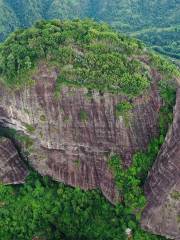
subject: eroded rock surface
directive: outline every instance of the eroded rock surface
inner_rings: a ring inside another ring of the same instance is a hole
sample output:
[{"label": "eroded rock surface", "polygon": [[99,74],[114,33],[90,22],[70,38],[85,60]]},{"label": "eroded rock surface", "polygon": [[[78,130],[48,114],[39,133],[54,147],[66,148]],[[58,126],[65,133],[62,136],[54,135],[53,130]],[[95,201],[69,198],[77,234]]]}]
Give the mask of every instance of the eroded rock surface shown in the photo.
[{"label": "eroded rock surface", "polygon": [[72,186],[79,186],[83,189],[89,189],[100,188],[105,196],[111,201],[115,201],[116,193],[112,174],[109,170],[107,162],[110,153],[116,153],[121,155],[123,160],[124,166],[130,166],[132,156],[135,152],[146,148],[151,139],[158,134],[158,113],[162,103],[159,94],[156,84],[154,83],[149,91],[143,95],[133,100],[134,109],[128,113],[128,119],[124,116],[117,117],[116,110],[116,105],[128,98],[121,95],[104,94],[94,91],[90,97],[86,88],[79,89],[67,87],[63,87],[60,98],[55,98],[54,94],[57,76],[58,74],[55,69],[48,70],[47,66],[42,64],[34,78],[36,82],[34,86],[15,91],[6,90],[3,86],[0,89],[0,121],[5,125],[20,130],[31,137],[34,143],[29,158],[32,165],[40,174],[52,176],[54,180],[61,181]]},{"label": "eroded rock surface", "polygon": [[163,235],[173,239],[180,239],[180,89],[178,89],[177,94],[177,99],[176,106],[174,112],[174,119],[173,124],[170,130],[167,135],[165,142],[149,175],[145,186],[145,190],[148,200],[148,204],[144,212],[142,220],[142,227],[147,230],[148,230],[157,234]]},{"label": "eroded rock surface", "polygon": [[4,138],[0,138],[0,182],[6,184],[17,184],[24,183],[26,177],[28,173],[28,171],[25,165],[20,158],[17,151],[12,142],[8,139],[3,137]]}]

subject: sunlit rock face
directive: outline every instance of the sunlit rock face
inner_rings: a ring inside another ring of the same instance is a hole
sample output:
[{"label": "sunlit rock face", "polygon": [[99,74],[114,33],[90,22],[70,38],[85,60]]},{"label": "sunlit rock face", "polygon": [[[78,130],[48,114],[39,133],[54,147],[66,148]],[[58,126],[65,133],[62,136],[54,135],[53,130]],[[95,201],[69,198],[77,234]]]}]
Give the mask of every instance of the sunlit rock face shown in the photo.
[{"label": "sunlit rock face", "polygon": [[17,151],[12,142],[8,139],[3,137],[4,138],[0,138],[0,182],[4,184],[17,184],[24,183],[26,177],[28,173],[28,171],[26,167],[23,162],[19,156]]},{"label": "sunlit rock face", "polygon": [[[1,124],[14,128],[29,136],[33,141],[33,145],[31,146],[29,159],[30,163],[40,174],[50,176],[54,179],[72,186],[78,186],[84,189],[91,189],[100,188],[105,197],[114,203],[116,199],[116,192],[112,174],[108,167],[108,163],[109,155],[113,153],[120,154],[125,167],[131,165],[132,156],[135,152],[145,149],[152,138],[158,134],[158,116],[159,110],[162,104],[155,81],[147,92],[131,101],[134,107],[128,114],[128,118],[124,116],[117,116],[116,111],[116,105],[122,101],[127,100],[127,96],[121,95],[113,95],[109,93],[101,93],[94,91],[89,96],[87,88],[81,88],[63,87],[59,98],[55,97],[56,78],[58,74],[55,68],[49,68],[44,64],[40,64],[37,73],[34,75],[35,85],[15,91],[11,91],[2,86],[0,89],[0,100]],[[152,72],[155,80],[160,76]]]},{"label": "sunlit rock face", "polygon": [[173,239],[180,239],[180,89],[178,89],[177,94],[176,106],[174,110],[174,117],[173,124],[167,135],[166,140],[163,146],[148,177],[147,181],[145,185],[145,190],[148,200],[148,204],[144,212],[142,220],[142,227],[156,234],[160,234]]}]

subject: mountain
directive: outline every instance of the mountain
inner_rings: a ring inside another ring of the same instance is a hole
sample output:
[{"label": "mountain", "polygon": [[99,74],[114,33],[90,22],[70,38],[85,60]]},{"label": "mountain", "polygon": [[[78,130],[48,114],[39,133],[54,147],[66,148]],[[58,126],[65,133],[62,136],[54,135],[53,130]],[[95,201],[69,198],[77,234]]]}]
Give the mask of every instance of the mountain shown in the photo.
[{"label": "mountain", "polygon": [[[144,239],[153,240],[162,238],[150,234],[140,229],[141,216],[144,211],[148,213],[142,220],[143,228],[153,233],[178,239],[179,233],[179,221],[176,215],[170,215],[169,219],[159,219],[156,214],[156,207],[162,212],[167,198],[173,191],[173,187],[179,180],[179,166],[173,167],[176,163],[179,149],[175,141],[179,139],[179,135],[172,130],[169,134],[162,151],[162,155],[157,158],[156,171],[152,171],[146,186],[152,189],[152,193],[145,198],[142,187],[164,140],[168,129],[173,120],[173,111],[178,85],[175,80],[179,81],[180,74],[177,68],[171,63],[147,49],[140,41],[130,38],[112,30],[108,25],[102,24],[89,20],[69,20],[63,21],[55,20],[47,21],[41,20],[29,29],[16,31],[10,35],[0,48],[0,126],[6,128],[9,137],[21,149],[20,153],[25,157],[20,159],[28,166],[30,174],[29,180],[25,186],[18,186],[13,189],[0,185],[0,215],[4,216],[0,220],[0,239],[31,239],[35,238],[50,239],[106,239],[110,240],[127,238],[126,229],[131,227],[134,240]],[[16,172],[17,165],[21,166],[21,161],[17,158],[16,163],[8,161],[9,155],[0,156],[0,166],[4,166],[4,162],[10,163],[11,167],[2,167],[7,174],[0,174],[0,180],[6,184],[6,175],[12,176],[9,183],[16,184],[17,177]],[[47,175],[54,180],[76,188],[66,188],[48,180]],[[179,122],[179,114],[175,113],[173,129],[177,129]],[[21,178],[22,183],[27,173],[27,168],[23,167],[18,167],[22,169]],[[94,189],[98,189],[108,201],[115,205],[114,208],[103,199]],[[159,197],[159,184],[162,189],[168,188],[166,193]],[[34,168],[42,177],[40,181],[37,176],[31,173]],[[177,95],[177,103],[175,112],[179,113],[179,95]],[[174,212],[178,209],[178,200],[174,199]],[[156,219],[156,224],[147,225],[151,219]],[[167,208],[167,215],[171,212],[171,208]],[[166,148],[171,154],[171,158],[166,152]],[[173,222],[173,228],[169,222]],[[157,176],[158,182],[154,181]],[[86,192],[81,190],[92,190]]]},{"label": "mountain", "polygon": [[88,17],[111,24],[116,30],[129,34],[140,39],[161,53],[176,59],[180,59],[180,51],[179,47],[180,39],[180,22],[179,18],[180,12],[180,0],[171,0],[173,1],[163,0],[159,1],[155,0],[150,1],[146,0],[136,0],[132,1],[122,0],[116,0],[112,1],[102,0],[97,1],[91,0],[48,0],[44,1],[40,0],[12,0],[0,0],[1,11],[0,20],[0,40],[2,40],[6,37],[8,33],[19,27],[24,27],[31,26],[33,22],[39,19],[49,19],[56,18],[60,19],[75,18],[84,18]]}]

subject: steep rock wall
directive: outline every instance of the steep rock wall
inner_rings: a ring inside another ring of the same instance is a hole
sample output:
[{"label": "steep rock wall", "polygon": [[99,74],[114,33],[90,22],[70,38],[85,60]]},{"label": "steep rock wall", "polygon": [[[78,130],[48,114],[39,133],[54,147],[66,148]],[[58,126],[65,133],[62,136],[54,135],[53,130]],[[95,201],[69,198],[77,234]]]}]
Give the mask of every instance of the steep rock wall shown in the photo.
[{"label": "steep rock wall", "polygon": [[145,192],[147,196],[148,200],[148,204],[143,214],[142,221],[142,227],[146,230],[148,230],[156,234],[163,235],[170,238],[175,239],[180,239],[180,87],[177,91],[177,95],[176,106],[174,110],[174,117],[173,124],[167,135],[164,145],[162,147],[160,152],[148,177],[147,181],[145,185]]},{"label": "steep rock wall", "polygon": [[34,143],[31,147],[29,159],[32,166],[42,175],[49,175],[54,179],[65,183],[72,186],[78,186],[84,189],[89,189],[100,188],[105,196],[113,203],[116,198],[116,192],[112,175],[108,167],[108,158],[111,153],[116,153],[122,156],[124,166],[130,166],[132,155],[137,151],[145,149],[152,138],[158,134],[158,113],[162,104],[156,84],[153,83],[150,90],[143,95],[133,100],[132,104],[134,107],[128,114],[128,119],[124,116],[117,116],[116,111],[116,105],[128,98],[126,96],[120,95],[105,94],[94,91],[90,97],[88,95],[88,90],[84,88],[79,89],[70,87],[63,87],[59,99],[55,98],[54,94],[55,90],[57,75],[56,69],[50,69],[42,63],[39,67],[37,74],[34,75],[35,85],[31,87],[25,87],[21,90],[11,91],[2,86],[0,89],[0,123],[16,129],[31,137]]},{"label": "steep rock wall", "polygon": [[10,140],[3,137],[4,138],[0,138],[0,182],[4,184],[17,184],[24,183],[26,177],[28,173],[28,171],[25,165],[22,160],[21,160],[15,147],[11,141]]}]

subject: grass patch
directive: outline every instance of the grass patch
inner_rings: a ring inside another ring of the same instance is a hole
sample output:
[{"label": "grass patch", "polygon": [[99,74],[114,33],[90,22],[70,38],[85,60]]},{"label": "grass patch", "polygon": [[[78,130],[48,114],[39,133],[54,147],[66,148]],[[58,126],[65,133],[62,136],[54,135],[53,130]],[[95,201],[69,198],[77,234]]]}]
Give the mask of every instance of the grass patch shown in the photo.
[{"label": "grass patch", "polygon": [[34,126],[30,124],[25,124],[25,125],[27,132],[32,133],[36,131],[34,130],[36,130]]},{"label": "grass patch", "polygon": [[88,121],[89,117],[88,113],[84,110],[80,110],[79,115],[80,121],[83,122]]}]

